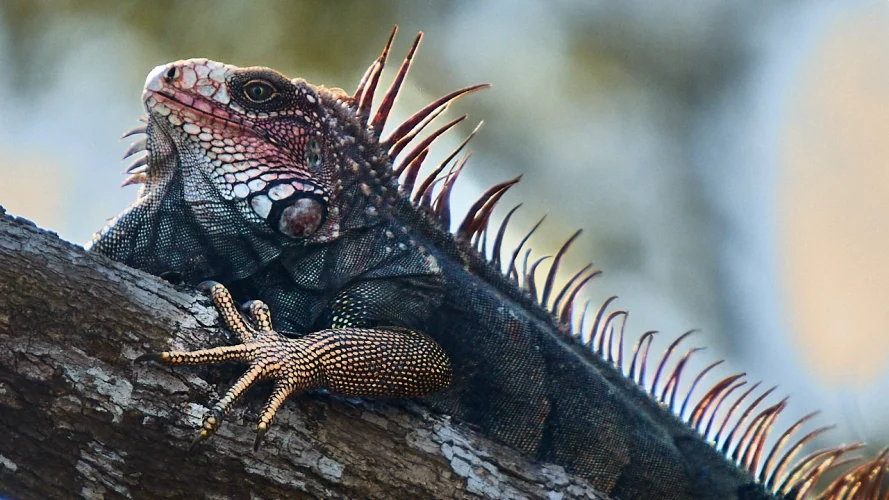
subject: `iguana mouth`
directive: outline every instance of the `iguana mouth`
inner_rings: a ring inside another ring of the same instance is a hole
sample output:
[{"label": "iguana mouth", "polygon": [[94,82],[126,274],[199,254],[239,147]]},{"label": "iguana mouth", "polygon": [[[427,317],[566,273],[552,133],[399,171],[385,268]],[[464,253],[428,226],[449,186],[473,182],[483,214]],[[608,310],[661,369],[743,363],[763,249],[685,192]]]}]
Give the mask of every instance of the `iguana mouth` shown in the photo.
[{"label": "iguana mouth", "polygon": [[253,128],[253,124],[229,113],[205,100],[198,99],[181,92],[171,92],[167,90],[154,91],[146,89],[143,94],[143,102],[149,114],[157,114],[163,117],[168,115],[174,116],[169,108],[168,104],[173,104],[174,109],[188,119],[184,121],[179,117],[179,125],[172,119],[167,118],[174,126],[181,127],[186,123],[200,124],[205,123],[214,127],[221,125],[227,129],[239,132],[249,132],[259,135],[258,131]]}]

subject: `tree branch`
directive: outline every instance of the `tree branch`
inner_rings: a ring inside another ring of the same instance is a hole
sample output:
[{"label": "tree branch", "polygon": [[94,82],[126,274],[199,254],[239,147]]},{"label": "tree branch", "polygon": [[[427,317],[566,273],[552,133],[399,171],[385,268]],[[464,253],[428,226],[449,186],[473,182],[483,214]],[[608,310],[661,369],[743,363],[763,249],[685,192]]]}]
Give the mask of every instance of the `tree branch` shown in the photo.
[{"label": "tree branch", "polygon": [[565,473],[560,467],[535,463],[442,416],[433,415],[416,403],[349,400],[322,394],[292,397],[279,413],[259,452],[252,451],[256,415],[269,391],[267,387],[250,392],[244,403],[238,405],[217,435],[188,455],[186,450],[208,405],[234,380],[238,368],[170,368],[131,363],[141,353],[174,349],[194,349],[227,342],[208,300],[190,288],[175,288],[159,279],[88,252],[22,219],[9,218],[0,206],[0,496],[19,500],[74,497],[97,498],[281,498],[288,497],[365,498],[458,498],[479,496],[497,498],[599,498],[587,482]]}]

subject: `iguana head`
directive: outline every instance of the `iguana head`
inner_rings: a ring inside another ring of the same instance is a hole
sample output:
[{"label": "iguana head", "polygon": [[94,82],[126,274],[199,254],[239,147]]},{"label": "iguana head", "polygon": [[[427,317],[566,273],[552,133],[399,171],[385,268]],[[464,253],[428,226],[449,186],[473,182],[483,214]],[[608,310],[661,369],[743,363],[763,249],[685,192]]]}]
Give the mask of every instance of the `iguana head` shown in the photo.
[{"label": "iguana head", "polygon": [[246,225],[261,226],[288,240],[307,242],[325,242],[338,236],[339,230],[338,202],[342,191],[341,172],[343,161],[332,146],[330,117],[321,102],[319,90],[300,79],[289,80],[278,72],[264,68],[240,68],[203,59],[190,59],[157,66],[147,77],[142,97],[148,115],[147,168],[135,174],[145,184],[146,196],[167,189],[171,178],[179,175],[186,187],[185,200],[198,211],[204,206],[226,204],[232,206]]},{"label": "iguana head", "polygon": [[[189,59],[158,66],[148,74],[142,96],[147,124],[132,131],[146,134],[127,151],[127,155],[147,151],[132,164],[125,184],[142,184],[136,201],[93,238],[91,248],[126,264],[157,274],[173,271],[188,276],[187,280],[244,278],[269,264],[287,249],[331,242],[349,229],[376,224],[377,211],[368,210],[369,196],[360,188],[368,182],[360,180],[376,173],[372,168],[356,168],[363,152],[355,143],[375,143],[364,137],[356,141],[360,121],[351,118],[344,100],[348,97],[340,90],[313,86],[300,79],[291,80],[270,68],[240,68],[203,59]],[[379,191],[382,180],[375,176],[375,191]]]}]

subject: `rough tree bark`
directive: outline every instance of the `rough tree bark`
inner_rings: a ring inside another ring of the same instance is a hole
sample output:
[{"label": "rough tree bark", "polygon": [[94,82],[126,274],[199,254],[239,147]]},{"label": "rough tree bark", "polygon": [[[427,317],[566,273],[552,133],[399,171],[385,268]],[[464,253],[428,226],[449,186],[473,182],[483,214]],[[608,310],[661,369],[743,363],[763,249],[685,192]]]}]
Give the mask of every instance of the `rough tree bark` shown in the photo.
[{"label": "rough tree bark", "polygon": [[237,368],[170,368],[131,363],[141,353],[171,349],[192,349],[227,342],[209,302],[193,289],[172,286],[159,279],[83,250],[24,220],[8,217],[0,206],[0,497],[7,499],[83,498],[461,498],[478,496],[496,498],[600,498],[585,481],[565,473],[560,467],[530,462],[513,451],[486,440],[467,427],[425,410],[422,404],[343,399],[323,394],[297,396],[284,405],[259,452],[252,452],[253,425],[268,388],[251,391],[243,404],[239,404],[217,435],[190,454],[186,450],[207,407],[237,376]]}]

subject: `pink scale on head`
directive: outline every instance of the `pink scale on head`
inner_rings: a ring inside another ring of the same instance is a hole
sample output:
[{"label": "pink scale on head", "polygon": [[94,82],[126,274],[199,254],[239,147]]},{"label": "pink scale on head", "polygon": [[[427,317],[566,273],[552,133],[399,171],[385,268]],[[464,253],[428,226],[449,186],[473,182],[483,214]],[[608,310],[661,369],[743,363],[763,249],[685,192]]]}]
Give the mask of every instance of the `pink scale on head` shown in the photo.
[{"label": "pink scale on head", "polygon": [[219,82],[224,83],[225,81],[225,76],[228,70],[224,66],[218,63],[214,63],[215,68],[214,66],[211,70],[208,76],[212,79]]},{"label": "pink scale on head", "polygon": [[215,111],[208,102],[201,100],[197,100],[192,104],[195,108],[206,113],[211,114]]},{"label": "pink scale on head", "polygon": [[197,80],[197,76],[194,70],[190,67],[186,66],[181,69],[181,75],[180,80],[182,87],[187,88],[193,87]]},{"label": "pink scale on head", "polygon": [[183,118],[189,122],[194,123],[200,119],[199,115],[193,111],[189,108],[180,108],[179,113]]},{"label": "pink scale on head", "polygon": [[213,96],[214,100],[223,104],[228,104],[230,101],[230,97],[225,87],[226,86],[220,86],[217,92]]},{"label": "pink scale on head", "polygon": [[213,113],[215,117],[214,122],[224,126],[224,121],[238,121],[226,111],[220,108],[215,108]]},{"label": "pink scale on head", "polygon": [[174,94],[175,99],[179,102],[186,105],[191,106],[194,102],[194,97],[189,93],[177,90]]}]

